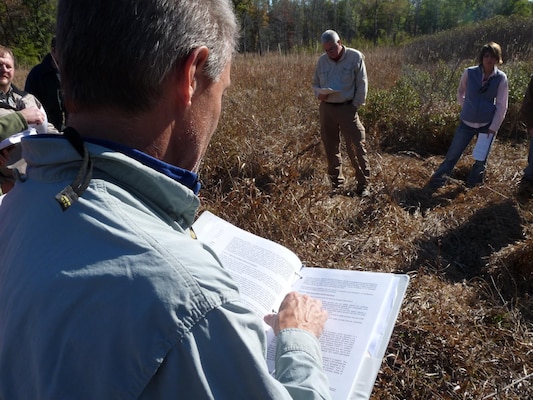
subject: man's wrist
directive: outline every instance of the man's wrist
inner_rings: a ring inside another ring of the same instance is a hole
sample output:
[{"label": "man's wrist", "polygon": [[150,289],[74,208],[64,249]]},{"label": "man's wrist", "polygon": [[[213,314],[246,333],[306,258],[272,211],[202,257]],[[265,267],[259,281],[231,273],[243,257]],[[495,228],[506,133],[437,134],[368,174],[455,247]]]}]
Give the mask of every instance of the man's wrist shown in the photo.
[{"label": "man's wrist", "polygon": [[15,111],[17,112],[15,113],[19,118],[20,121],[23,126],[23,129],[21,130],[25,130],[28,129],[28,123],[26,119],[23,114],[19,111]]}]

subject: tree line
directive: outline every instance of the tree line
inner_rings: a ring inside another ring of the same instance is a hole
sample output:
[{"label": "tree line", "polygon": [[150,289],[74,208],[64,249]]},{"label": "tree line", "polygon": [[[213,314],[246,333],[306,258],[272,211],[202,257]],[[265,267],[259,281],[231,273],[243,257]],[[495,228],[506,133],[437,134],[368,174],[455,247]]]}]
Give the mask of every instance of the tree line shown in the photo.
[{"label": "tree line", "polygon": [[10,47],[13,51],[18,62],[23,64],[32,65],[39,61],[50,49],[50,43],[55,31],[56,14],[57,0],[0,0],[0,44]]},{"label": "tree line", "polygon": [[[527,0],[233,0],[242,28],[240,51],[261,53],[272,51],[289,52],[297,50],[315,49],[320,35],[325,29],[336,29],[344,42],[373,45],[400,45],[415,37],[431,34],[489,19],[499,15],[504,16],[516,15],[526,17],[533,15],[533,3]],[[50,40],[54,33],[57,0],[0,0],[0,43],[12,47],[19,62],[31,65],[48,52]]]},{"label": "tree line", "polygon": [[344,42],[375,45],[400,45],[413,38],[423,35],[428,35],[500,16],[509,16],[513,15],[525,17],[533,15],[533,3],[527,0],[233,0],[241,22],[243,34],[241,45],[244,52],[288,51],[316,46],[320,34],[327,29],[336,29]]}]

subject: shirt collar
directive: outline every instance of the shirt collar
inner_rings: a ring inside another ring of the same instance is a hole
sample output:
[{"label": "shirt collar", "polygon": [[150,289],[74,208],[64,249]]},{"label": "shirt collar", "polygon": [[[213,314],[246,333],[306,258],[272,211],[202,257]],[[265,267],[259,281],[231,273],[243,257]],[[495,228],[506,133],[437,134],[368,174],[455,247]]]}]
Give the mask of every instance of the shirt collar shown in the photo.
[{"label": "shirt collar", "polygon": [[337,62],[341,60],[343,57],[345,53],[345,46],[343,45],[338,55],[334,60],[333,58],[333,61]]},{"label": "shirt collar", "polygon": [[4,91],[0,90],[0,102],[7,104],[12,107],[16,107],[16,103],[13,96],[13,87],[11,84],[7,92],[2,92]]},{"label": "shirt collar", "polygon": [[[493,69],[493,70],[489,76],[489,78],[497,74],[498,72],[498,67],[495,65]],[[483,65],[481,64],[480,63],[479,68],[480,72],[483,77],[484,74]]]},{"label": "shirt collar", "polygon": [[85,141],[106,147],[124,154],[161,173],[191,189],[196,195],[198,194],[201,186],[198,175],[193,172],[167,163],[153,157],[137,149],[131,148],[115,142],[89,138],[84,138]]}]

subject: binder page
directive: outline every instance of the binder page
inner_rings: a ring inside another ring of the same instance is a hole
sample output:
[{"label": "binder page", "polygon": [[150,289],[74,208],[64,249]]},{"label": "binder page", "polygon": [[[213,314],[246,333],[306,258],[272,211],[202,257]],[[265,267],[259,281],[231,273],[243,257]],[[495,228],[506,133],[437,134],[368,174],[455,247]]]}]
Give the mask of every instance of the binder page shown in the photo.
[{"label": "binder page", "polygon": [[30,128],[26,130],[12,135],[1,141],[0,142],[0,150],[6,148],[15,144],[20,143],[21,139],[26,136],[32,135],[36,135],[38,133],[35,129],[30,127]]},{"label": "binder page", "polygon": [[209,212],[204,212],[193,225],[193,229],[199,240],[210,246],[219,258],[222,264],[232,276],[240,290],[243,302],[262,319],[264,315],[278,309],[281,302],[296,278],[301,266],[301,262],[296,254],[283,246],[239,228]]},{"label": "binder page", "polygon": [[310,295],[321,300],[325,309],[329,311],[329,317],[320,340],[323,353],[324,367],[329,379],[331,395],[335,399],[348,399],[355,381],[366,358],[376,358],[376,351],[380,346],[386,326],[395,323],[396,315],[390,314],[397,280],[396,275],[383,273],[315,268],[304,268],[301,272],[302,278],[294,285],[293,289]]},{"label": "binder page", "polygon": [[488,155],[493,140],[494,134],[490,133],[478,133],[476,143],[473,149],[472,156],[477,161],[485,161]]}]

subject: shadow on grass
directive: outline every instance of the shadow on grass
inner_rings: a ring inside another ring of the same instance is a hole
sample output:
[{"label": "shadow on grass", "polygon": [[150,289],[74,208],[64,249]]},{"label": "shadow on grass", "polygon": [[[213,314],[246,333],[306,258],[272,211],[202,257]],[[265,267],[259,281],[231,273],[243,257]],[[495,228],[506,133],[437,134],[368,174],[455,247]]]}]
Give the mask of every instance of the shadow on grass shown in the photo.
[{"label": "shadow on grass", "polygon": [[457,282],[470,279],[483,274],[489,257],[503,248],[524,239],[519,214],[511,201],[506,201],[479,210],[467,221],[463,224],[450,230],[444,235],[421,241],[416,244],[419,250],[416,262],[406,267],[406,271],[416,270],[420,265],[426,265],[442,273],[450,281]]},{"label": "shadow on grass", "polygon": [[[458,226],[451,227],[442,235],[418,241],[415,245],[418,250],[416,260],[404,268],[404,272],[418,270],[422,265],[426,271],[432,271],[450,282],[459,282],[480,279],[486,283],[488,288],[495,287],[500,297],[517,306],[526,320],[533,321],[533,252],[532,239],[526,239],[523,230],[523,221],[517,207],[533,207],[533,184],[522,184],[515,193],[515,198],[492,204],[477,211],[465,222]],[[456,199],[467,191],[464,185],[456,183],[439,189],[435,192],[427,188],[407,188],[394,194],[397,200],[404,209],[412,214],[416,212],[424,215],[439,207],[453,208],[453,201],[476,201],[476,197],[465,199]]]},{"label": "shadow on grass", "polygon": [[402,190],[396,191],[393,195],[399,205],[411,214],[419,211],[423,215],[429,210],[435,208],[448,205],[458,196],[467,190],[463,185],[453,185],[442,188],[437,191],[427,186],[421,188],[417,187],[408,187]]}]

